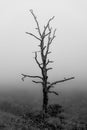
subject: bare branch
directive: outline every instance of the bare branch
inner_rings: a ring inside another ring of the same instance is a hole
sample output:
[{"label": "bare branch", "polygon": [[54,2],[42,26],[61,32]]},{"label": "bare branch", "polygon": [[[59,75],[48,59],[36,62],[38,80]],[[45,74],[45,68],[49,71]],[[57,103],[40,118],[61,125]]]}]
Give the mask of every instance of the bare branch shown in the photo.
[{"label": "bare branch", "polygon": [[[53,17],[49,19],[46,26],[44,26],[44,30],[42,34],[42,36],[44,36],[49,35],[47,34],[45,35],[46,29],[48,28],[49,24],[54,18],[54,15]],[[51,31],[48,32],[51,33]]]},{"label": "bare branch", "polygon": [[47,53],[49,54],[53,52],[51,52],[51,51]]},{"label": "bare branch", "polygon": [[50,84],[50,82],[47,82],[47,84]]},{"label": "bare branch", "polygon": [[41,33],[40,29],[39,24],[35,15],[33,12],[32,8],[30,11],[33,16],[37,26],[36,30],[37,29],[40,36],[41,38]]},{"label": "bare branch", "polygon": [[47,26],[50,33],[49,32],[48,38],[47,49],[45,55],[46,59],[48,57],[46,56],[52,52],[49,52],[49,48],[51,43],[55,36],[55,32],[54,30],[53,37],[51,37],[52,27],[51,29],[49,25]]},{"label": "bare branch", "polygon": [[49,33],[45,34],[45,37],[49,35],[51,32],[50,30]]},{"label": "bare branch", "polygon": [[46,46],[45,46],[41,49],[45,50]]},{"label": "bare branch", "polygon": [[45,69],[48,70],[46,71],[53,69],[51,66],[50,68]]},{"label": "bare branch", "polygon": [[43,65],[43,63],[40,63],[40,65]]},{"label": "bare branch", "polygon": [[31,75],[20,74],[24,77],[20,78],[24,81],[24,79],[28,77],[31,78],[38,78],[43,80],[43,78],[39,76],[29,76]]},{"label": "bare branch", "polygon": [[48,39],[48,43],[50,43],[51,36],[52,30],[52,26],[51,28],[49,24],[48,26],[48,29],[50,33],[49,32]]},{"label": "bare branch", "polygon": [[49,61],[49,63],[53,63],[55,61]]},{"label": "bare branch", "polygon": [[43,84],[43,82],[39,81],[32,80],[32,82],[36,83],[40,83]]},{"label": "bare branch", "polygon": [[25,33],[28,34],[32,36],[41,41],[42,40],[33,34],[28,32]]},{"label": "bare branch", "polygon": [[52,93],[58,96],[59,94],[57,92],[53,91],[48,91],[48,93]]},{"label": "bare branch", "polygon": [[41,48],[41,44],[37,45]]},{"label": "bare branch", "polygon": [[56,28],[53,33],[53,35],[50,39],[49,45],[50,44],[51,44],[53,40],[56,36],[55,37],[56,30]]},{"label": "bare branch", "polygon": [[49,45],[50,45],[48,41],[47,48],[45,55],[46,59],[48,54],[49,49]]},{"label": "bare branch", "polygon": [[38,65],[40,69],[42,69],[41,65],[37,59],[37,52],[35,52],[35,60]]},{"label": "bare branch", "polygon": [[46,88],[49,90],[52,88],[54,88],[54,86],[52,85],[50,85]]},{"label": "bare branch", "polygon": [[57,81],[54,82],[49,85],[48,87],[56,84],[59,83],[63,82],[74,79],[76,77],[73,77],[69,78],[64,78],[63,80]]},{"label": "bare branch", "polygon": [[46,64],[47,66],[49,63],[53,63],[55,61],[50,61],[49,58]]}]

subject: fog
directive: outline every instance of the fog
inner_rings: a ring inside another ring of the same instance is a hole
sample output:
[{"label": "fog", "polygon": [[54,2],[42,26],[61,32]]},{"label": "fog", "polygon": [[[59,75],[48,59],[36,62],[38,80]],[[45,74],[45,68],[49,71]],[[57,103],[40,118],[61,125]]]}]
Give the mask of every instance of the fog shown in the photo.
[{"label": "fog", "polygon": [[51,24],[53,28],[57,28],[56,37],[53,42],[51,48],[52,54],[50,55],[50,59],[54,60],[54,63],[52,64],[53,70],[48,73],[50,81],[59,80],[63,79],[64,77],[68,78],[73,76],[76,78],[75,79],[71,81],[67,81],[66,83],[62,83],[62,85],[59,84],[59,87],[64,88],[74,88],[78,87],[83,89],[86,88],[87,82],[87,35],[86,37],[87,31],[87,2],[86,0],[80,1],[82,0],[50,0],[45,1],[47,0],[42,1],[38,0],[37,1],[33,0],[22,0],[17,1],[9,0],[8,1],[2,0],[4,1],[0,1],[0,88],[4,89],[13,88],[27,88],[27,87],[31,88],[36,89],[36,87],[41,87],[34,84],[32,83],[31,79],[25,79],[25,83],[21,81],[21,74],[23,73],[25,74],[36,75],[40,74],[40,71],[34,60],[34,55],[32,52],[39,49],[37,46],[38,45],[38,41],[32,37],[25,34],[26,31],[31,32],[37,35],[35,28],[36,27],[35,22],[32,16],[29,11],[32,8],[37,17],[41,27],[43,30],[43,27],[46,23],[50,17],[55,16],[55,18],[52,22]]}]

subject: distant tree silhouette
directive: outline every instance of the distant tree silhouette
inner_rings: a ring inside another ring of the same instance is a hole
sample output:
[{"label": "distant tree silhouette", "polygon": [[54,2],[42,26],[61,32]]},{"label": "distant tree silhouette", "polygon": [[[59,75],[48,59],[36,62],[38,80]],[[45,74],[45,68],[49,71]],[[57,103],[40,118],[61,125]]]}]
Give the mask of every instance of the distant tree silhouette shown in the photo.
[{"label": "distant tree silhouette", "polygon": [[[34,58],[37,64],[41,71],[41,76],[34,76],[23,74],[21,75],[23,76],[22,79],[24,82],[24,79],[28,77],[31,78],[35,79],[39,79],[39,81],[33,80],[31,81],[37,84],[42,84],[43,96],[43,103],[42,107],[43,111],[46,115],[47,111],[48,105],[48,94],[51,93],[56,94],[54,95],[59,95],[58,92],[57,92],[53,90],[50,89],[54,88],[54,84],[55,86],[56,84],[64,82],[69,80],[74,79],[74,77],[66,78],[63,79],[58,81],[50,82],[48,80],[48,71],[52,69],[52,67],[48,67],[49,64],[54,62],[50,60],[49,61],[48,55],[51,53],[50,48],[51,45],[55,37],[55,35],[56,29],[52,30],[54,29],[50,26],[50,22],[54,19],[54,16],[48,20],[47,24],[44,27],[42,33],[41,31],[38,20],[37,19],[37,18],[33,12],[33,10],[30,10],[31,13],[36,23],[36,27],[37,25],[36,29],[39,35],[39,37],[38,37],[32,33],[28,32],[25,33],[28,34],[32,36],[39,41],[39,45],[38,45],[40,49],[41,50],[37,51],[34,52],[35,56]],[[41,57],[41,61],[38,60],[38,53]]]}]

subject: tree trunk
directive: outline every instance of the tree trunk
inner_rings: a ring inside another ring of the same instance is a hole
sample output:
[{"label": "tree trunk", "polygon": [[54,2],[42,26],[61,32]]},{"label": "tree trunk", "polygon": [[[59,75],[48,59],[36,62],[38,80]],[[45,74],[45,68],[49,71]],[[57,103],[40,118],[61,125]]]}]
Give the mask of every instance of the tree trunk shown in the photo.
[{"label": "tree trunk", "polygon": [[48,102],[48,93],[46,89],[47,88],[43,88],[43,111],[46,115],[47,112]]}]

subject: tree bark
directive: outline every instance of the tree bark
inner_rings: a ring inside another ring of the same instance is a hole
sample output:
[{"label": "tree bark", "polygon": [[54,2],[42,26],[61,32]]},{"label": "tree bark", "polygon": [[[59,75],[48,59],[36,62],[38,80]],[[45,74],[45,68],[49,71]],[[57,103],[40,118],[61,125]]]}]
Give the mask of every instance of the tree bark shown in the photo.
[{"label": "tree bark", "polygon": [[47,113],[48,101],[48,93],[46,89],[47,88],[43,88],[43,111],[45,115]]}]

